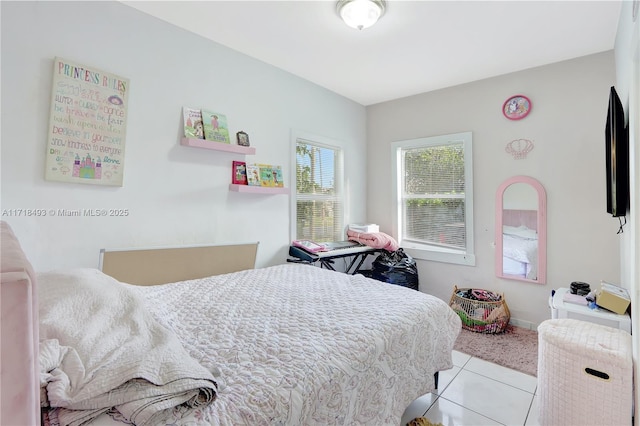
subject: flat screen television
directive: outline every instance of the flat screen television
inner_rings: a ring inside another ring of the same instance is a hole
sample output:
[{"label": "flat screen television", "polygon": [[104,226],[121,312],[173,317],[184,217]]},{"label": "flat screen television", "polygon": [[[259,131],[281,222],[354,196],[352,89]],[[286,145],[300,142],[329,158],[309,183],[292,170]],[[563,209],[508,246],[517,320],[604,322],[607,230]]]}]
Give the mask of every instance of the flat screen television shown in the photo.
[{"label": "flat screen television", "polygon": [[607,212],[614,217],[621,217],[626,215],[627,210],[629,203],[629,158],[628,135],[628,128],[625,124],[624,111],[620,100],[614,87],[612,85],[610,92],[607,117],[605,134],[606,154],[606,182]]}]

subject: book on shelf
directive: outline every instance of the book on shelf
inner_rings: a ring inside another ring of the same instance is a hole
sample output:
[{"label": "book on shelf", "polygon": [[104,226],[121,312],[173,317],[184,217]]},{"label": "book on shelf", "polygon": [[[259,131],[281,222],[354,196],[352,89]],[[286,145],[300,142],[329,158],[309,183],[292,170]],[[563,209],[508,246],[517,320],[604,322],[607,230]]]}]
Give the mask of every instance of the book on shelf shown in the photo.
[{"label": "book on shelf", "polygon": [[258,164],[261,182],[261,186],[266,187],[284,187],[283,177],[282,170],[281,166],[277,165],[265,164]]},{"label": "book on shelf", "polygon": [[284,187],[284,183],[282,171],[281,166],[272,166],[272,175],[275,187]]},{"label": "book on shelf", "polygon": [[249,186],[261,186],[260,171],[260,167],[256,164],[247,164],[246,167],[247,182]]},{"label": "book on shelf", "polygon": [[247,185],[247,180],[246,163],[239,161],[232,161],[232,183],[234,184]]},{"label": "book on shelf", "polygon": [[261,186],[266,187],[273,187],[275,186],[273,178],[273,173],[271,164],[258,164],[261,182]]},{"label": "book on shelf", "polygon": [[224,114],[204,109],[201,111],[204,129],[204,137],[206,140],[229,144],[230,144],[229,130],[226,116]]},{"label": "book on shelf", "polygon": [[201,110],[188,107],[183,107],[184,131],[184,136],[187,138],[204,139],[204,131],[202,115]]}]

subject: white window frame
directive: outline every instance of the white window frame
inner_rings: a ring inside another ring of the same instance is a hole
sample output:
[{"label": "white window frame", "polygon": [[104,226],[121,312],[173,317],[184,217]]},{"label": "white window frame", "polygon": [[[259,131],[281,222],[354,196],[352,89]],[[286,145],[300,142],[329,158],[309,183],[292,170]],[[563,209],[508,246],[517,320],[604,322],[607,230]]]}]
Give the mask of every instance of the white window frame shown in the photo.
[{"label": "white window frame", "polygon": [[297,164],[296,151],[296,146],[299,140],[303,141],[316,146],[334,150],[337,152],[337,166],[335,172],[335,185],[336,195],[330,198],[339,200],[342,205],[342,215],[341,219],[342,228],[346,227],[346,211],[347,213],[346,198],[344,188],[344,149],[338,141],[325,137],[298,130],[291,130],[291,148],[292,152],[291,169],[292,171],[290,180],[292,193],[290,205],[290,239],[293,240],[297,239],[297,201],[300,199],[311,199],[326,200],[327,196],[319,195],[316,197],[309,197],[307,196],[299,197],[297,191],[296,164]]},{"label": "white window frame", "polygon": [[[471,266],[475,266],[473,218],[473,173],[472,132],[467,132],[393,142],[391,146],[393,197],[393,225],[399,244],[408,254],[417,259],[428,260]],[[462,250],[412,241],[403,240],[403,230],[402,173],[403,168],[402,159],[402,150],[407,149],[449,145],[463,143],[464,151],[465,183],[465,234],[466,248]]]}]

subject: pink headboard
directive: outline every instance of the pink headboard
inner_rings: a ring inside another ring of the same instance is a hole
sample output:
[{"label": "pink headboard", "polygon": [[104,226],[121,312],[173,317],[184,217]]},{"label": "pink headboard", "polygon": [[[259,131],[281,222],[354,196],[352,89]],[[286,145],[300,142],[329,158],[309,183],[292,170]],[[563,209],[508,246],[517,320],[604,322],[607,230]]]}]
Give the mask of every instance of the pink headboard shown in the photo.
[{"label": "pink headboard", "polygon": [[513,226],[516,227],[525,226],[530,229],[537,230],[538,226],[538,214],[537,210],[523,210],[503,209],[502,213],[503,215],[503,225]]},{"label": "pink headboard", "polygon": [[0,268],[0,299],[1,303],[0,336],[0,380],[1,386],[0,425],[40,425],[39,367],[38,352],[39,343],[38,332],[39,327],[37,295],[34,271],[12,230],[6,222],[0,222]]}]

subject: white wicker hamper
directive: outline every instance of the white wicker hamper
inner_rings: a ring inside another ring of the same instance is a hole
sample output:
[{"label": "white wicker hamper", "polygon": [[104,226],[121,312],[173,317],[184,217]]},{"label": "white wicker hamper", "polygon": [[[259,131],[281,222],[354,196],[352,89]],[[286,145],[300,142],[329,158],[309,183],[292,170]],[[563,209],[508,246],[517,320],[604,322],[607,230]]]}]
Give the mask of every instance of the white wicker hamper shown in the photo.
[{"label": "white wicker hamper", "polygon": [[632,344],[631,335],[625,331],[584,321],[571,319],[552,319],[542,322],[538,328],[538,381],[539,419],[541,425],[575,426],[632,425],[632,416],[633,375],[632,368]]}]

